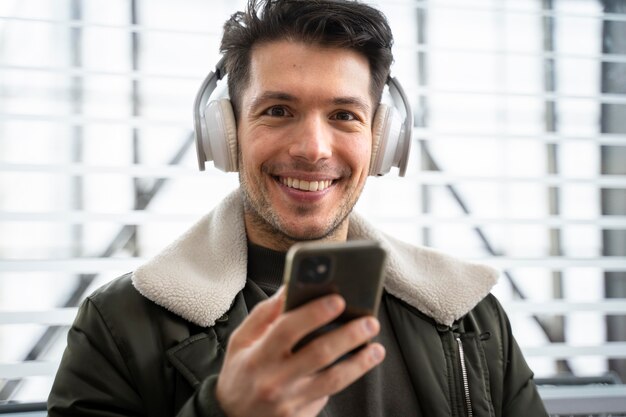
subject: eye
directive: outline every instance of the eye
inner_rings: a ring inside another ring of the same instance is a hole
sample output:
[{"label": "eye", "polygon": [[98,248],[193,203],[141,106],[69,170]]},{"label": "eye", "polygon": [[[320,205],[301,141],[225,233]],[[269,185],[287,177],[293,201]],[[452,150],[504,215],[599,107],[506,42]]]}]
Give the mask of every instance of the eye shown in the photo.
[{"label": "eye", "polygon": [[347,111],[340,111],[331,116],[331,119],[342,121],[350,121],[357,120],[356,116],[352,113]]},{"label": "eye", "polygon": [[266,110],[264,114],[268,116],[275,117],[287,117],[291,115],[287,109],[285,107],[281,106],[272,106]]}]

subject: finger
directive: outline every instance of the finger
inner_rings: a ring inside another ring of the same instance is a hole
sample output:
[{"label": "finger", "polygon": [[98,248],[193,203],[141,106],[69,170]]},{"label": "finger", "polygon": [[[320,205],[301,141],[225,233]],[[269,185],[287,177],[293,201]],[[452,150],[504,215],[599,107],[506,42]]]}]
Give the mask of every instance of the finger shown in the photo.
[{"label": "finger", "polygon": [[342,297],[335,295],[328,295],[312,301],[302,306],[288,312],[282,315],[270,331],[266,340],[268,352],[272,352],[281,355],[290,354],[298,341],[316,329],[330,322],[341,314],[345,307],[345,302]]},{"label": "finger", "polygon": [[343,361],[336,364],[331,367],[312,376],[310,380],[307,384],[302,384],[298,387],[300,398],[304,405],[317,400],[337,393],[344,389],[384,360],[385,354],[385,349],[380,343],[371,343],[358,352],[354,355]]},{"label": "finger", "polygon": [[268,328],[281,314],[283,310],[285,301],[284,292],[284,286],[281,286],[276,293],[266,300],[261,301],[256,305],[248,316],[233,333],[230,339],[230,343],[234,347],[241,347],[249,345],[257,340],[266,332]]},{"label": "finger", "polygon": [[377,319],[371,316],[356,319],[324,335],[318,337],[306,345],[293,356],[291,367],[285,370],[292,374],[285,375],[286,378],[295,377],[299,375],[310,375],[318,371],[331,365],[343,356],[366,343],[379,333],[380,325]]}]

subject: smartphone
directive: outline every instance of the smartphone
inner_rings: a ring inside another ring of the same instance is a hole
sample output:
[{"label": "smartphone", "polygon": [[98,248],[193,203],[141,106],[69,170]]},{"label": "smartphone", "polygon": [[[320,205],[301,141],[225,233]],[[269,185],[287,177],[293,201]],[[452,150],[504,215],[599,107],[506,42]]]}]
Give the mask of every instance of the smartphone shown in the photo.
[{"label": "smartphone", "polygon": [[294,352],[314,338],[358,317],[369,315],[377,316],[382,291],[386,253],[379,243],[374,241],[357,240],[353,241],[327,243],[315,242],[298,243],[292,246],[287,254],[284,275],[286,291],[286,300],[285,311],[289,311],[315,299],[330,294],[339,294],[345,299],[346,307],[344,311],[337,319],[308,335],[295,346]]}]

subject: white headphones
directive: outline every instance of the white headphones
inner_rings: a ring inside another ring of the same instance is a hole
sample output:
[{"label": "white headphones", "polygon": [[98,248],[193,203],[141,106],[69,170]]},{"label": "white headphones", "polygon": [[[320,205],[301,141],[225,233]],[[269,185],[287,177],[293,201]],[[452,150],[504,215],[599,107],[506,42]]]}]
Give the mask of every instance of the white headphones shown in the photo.
[{"label": "white headphones", "polygon": [[[217,64],[214,72],[210,72],[199,89],[194,104],[194,125],[198,162],[200,171],[205,170],[205,162],[213,161],[216,168],[228,172],[237,172],[238,164],[236,121],[231,103],[228,98],[219,98],[209,101],[212,93],[217,89],[217,84],[226,74],[223,57]],[[413,125],[413,116],[410,104],[402,87],[396,78],[389,77],[386,83],[394,106],[380,102],[373,121],[372,136],[372,152],[369,175],[380,176],[389,172],[392,167],[398,167],[400,176],[405,176],[410,150]],[[398,107],[402,109],[403,116],[399,115]]]}]

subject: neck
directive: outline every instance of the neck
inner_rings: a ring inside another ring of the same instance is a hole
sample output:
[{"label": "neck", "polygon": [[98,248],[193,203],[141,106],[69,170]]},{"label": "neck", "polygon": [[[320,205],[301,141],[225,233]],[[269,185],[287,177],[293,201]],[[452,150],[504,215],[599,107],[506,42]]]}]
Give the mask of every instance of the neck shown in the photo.
[{"label": "neck", "polygon": [[248,251],[247,278],[253,281],[269,296],[275,293],[282,283],[286,252],[280,252],[256,245],[248,241]]}]

